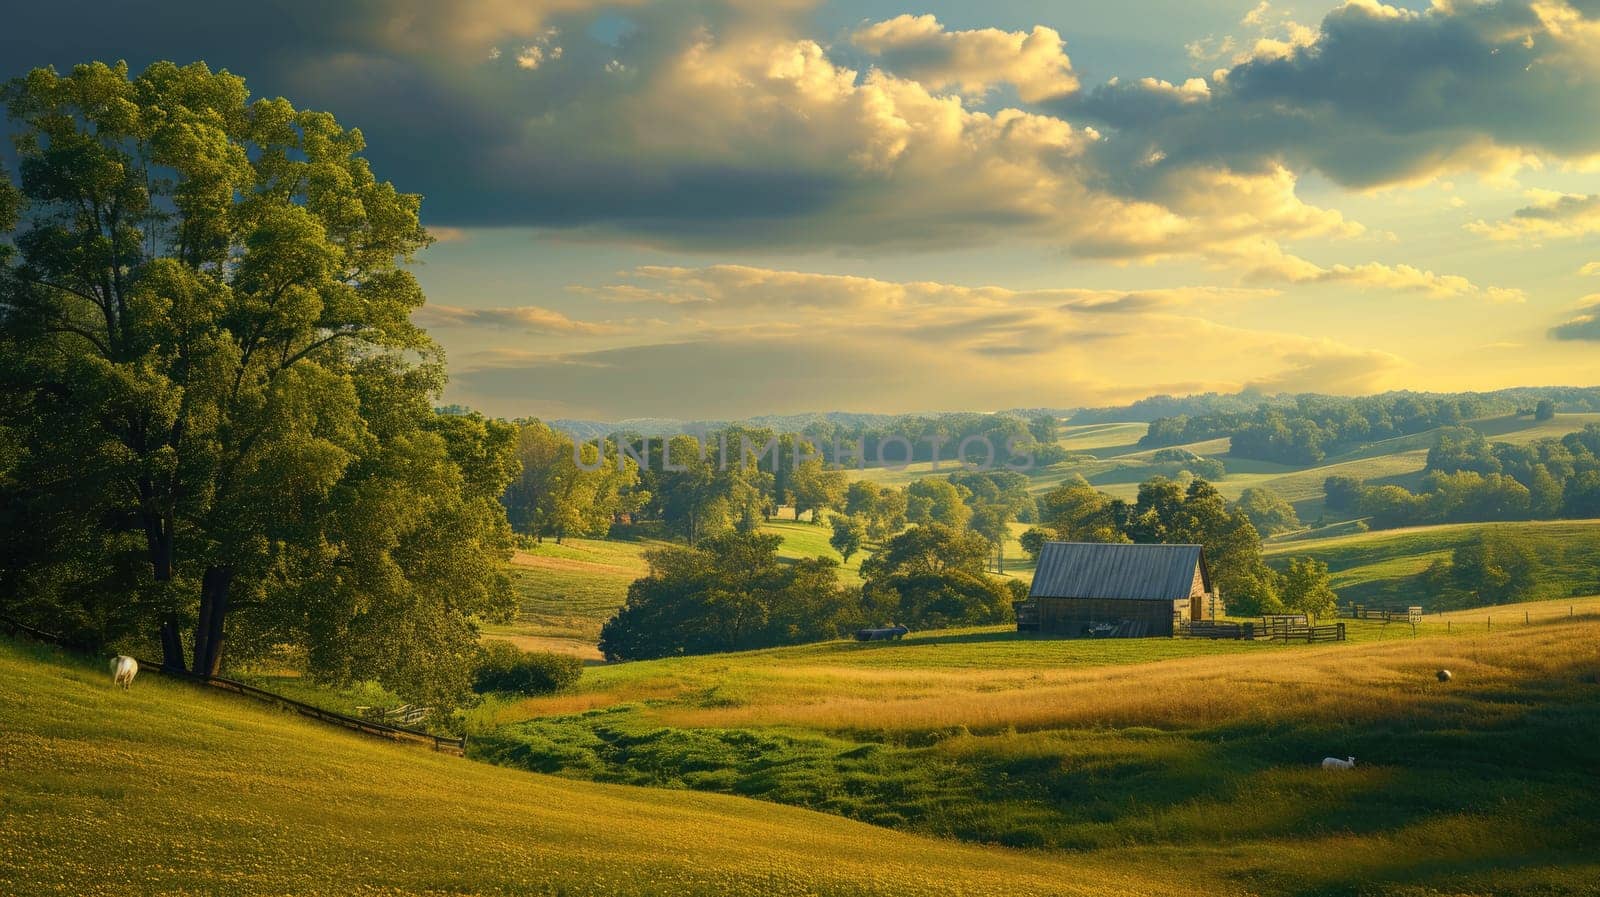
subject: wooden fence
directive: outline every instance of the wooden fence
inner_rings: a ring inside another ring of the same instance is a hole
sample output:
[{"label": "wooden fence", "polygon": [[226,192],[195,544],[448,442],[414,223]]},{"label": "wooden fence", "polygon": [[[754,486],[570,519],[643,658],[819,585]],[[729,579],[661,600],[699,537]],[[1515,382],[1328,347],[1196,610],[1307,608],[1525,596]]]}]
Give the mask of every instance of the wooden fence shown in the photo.
[{"label": "wooden fence", "polygon": [[1397,622],[1410,623],[1419,621],[1422,617],[1422,609],[1419,605],[1405,608],[1375,608],[1352,604],[1341,611],[1340,615],[1355,619],[1371,619],[1380,620],[1386,623]]},{"label": "wooden fence", "polygon": [[[246,696],[284,708],[305,716],[365,734],[395,741],[428,745],[435,751],[464,756],[466,737],[453,738],[346,715],[280,695],[239,681],[218,677],[206,677],[187,672],[166,669],[161,663],[135,657],[142,671],[148,671]],[[45,631],[0,614],[0,622],[14,634],[24,634],[36,639],[88,654],[91,649],[59,635]]]},{"label": "wooden fence", "polygon": [[1225,621],[1183,621],[1179,627],[1179,635],[1184,637],[1213,639],[1252,640],[1256,637],[1256,624]]},{"label": "wooden fence", "polygon": [[1266,633],[1267,637],[1273,641],[1294,642],[1302,641],[1307,642],[1346,641],[1345,623],[1339,622],[1334,624],[1316,625],[1280,625],[1269,628]]},{"label": "wooden fence", "polygon": [[1283,618],[1273,618],[1262,624],[1246,622],[1216,621],[1195,621],[1181,623],[1178,631],[1180,636],[1194,638],[1252,640],[1259,638],[1286,642],[1297,641],[1314,642],[1346,640],[1345,624],[1341,622],[1332,624],[1313,626],[1301,619]]}]

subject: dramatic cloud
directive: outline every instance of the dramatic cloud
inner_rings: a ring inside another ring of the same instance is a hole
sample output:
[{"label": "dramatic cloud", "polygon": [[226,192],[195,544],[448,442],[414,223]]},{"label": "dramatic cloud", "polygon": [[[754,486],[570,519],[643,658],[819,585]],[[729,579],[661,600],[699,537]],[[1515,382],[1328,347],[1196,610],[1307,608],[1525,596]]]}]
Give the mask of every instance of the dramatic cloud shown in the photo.
[{"label": "dramatic cloud", "polygon": [[1363,188],[1411,182],[1461,170],[1502,177],[1538,157],[1584,163],[1600,151],[1600,26],[1577,7],[1561,0],[1506,0],[1486,3],[1442,0],[1420,13],[1365,0],[1352,0],[1326,16],[1314,37],[1301,32],[1271,52],[1252,51],[1239,64],[1214,72],[1208,100],[1181,104],[1137,82],[1114,83],[1063,102],[1061,111],[1086,115],[1112,134],[1096,157],[1112,169],[1119,159],[1144,159],[1159,153],[1167,166],[1218,165],[1246,172],[1270,164],[1288,164],[1298,172],[1312,167],[1343,185]]},{"label": "dramatic cloud", "polygon": [[981,96],[1000,83],[1013,85],[1024,102],[1036,102],[1063,96],[1079,88],[1059,32],[1040,25],[1027,32],[1010,32],[992,28],[962,31],[947,31],[933,15],[903,15],[858,29],[851,37],[853,44],[876,56],[884,68],[938,90],[953,87],[968,95]]},{"label": "dramatic cloud", "polygon": [[[1600,195],[1567,194],[1548,191],[1529,191],[1533,204],[1515,211],[1509,219],[1493,222],[1480,220],[1467,225],[1468,230],[1499,240],[1514,240],[1548,238],[1572,238],[1600,231]],[[1586,265],[1584,273],[1591,273]]]},{"label": "dramatic cloud", "polygon": [[[470,0],[465,6],[394,0],[332,5],[293,0],[229,28],[213,27],[195,0],[141,7],[63,1],[27,10],[0,46],[4,58],[55,58],[53,47],[83,47],[82,23],[92,21],[108,47],[137,46],[182,59],[204,54],[252,75],[261,90],[336,110],[366,133],[378,172],[428,196],[428,220],[451,226],[532,225],[583,238],[698,249],[925,249],[1028,240],[1086,257],[1135,262],[1194,259],[1262,277],[1296,260],[1295,241],[1348,239],[1363,230],[1336,210],[1303,201],[1295,190],[1310,169],[1358,188],[1396,183],[1463,168],[1502,174],[1538,157],[1579,162],[1600,154],[1595,22],[1561,0],[1446,1],[1418,14],[1364,0],[1337,8],[1311,30],[1268,6],[1247,14],[1232,65],[1204,78],[1170,82],[1136,73],[1084,93],[1055,30],[949,29],[932,16],[905,15],[861,26],[837,52],[815,39],[808,1],[670,0],[643,2]],[[180,33],[195,47],[173,50]]]},{"label": "dramatic cloud", "polygon": [[471,308],[430,303],[417,311],[414,316],[418,324],[427,327],[475,326],[518,330],[533,333],[577,335],[598,335],[622,332],[625,328],[618,324],[575,320],[557,311],[537,306],[485,308]]}]

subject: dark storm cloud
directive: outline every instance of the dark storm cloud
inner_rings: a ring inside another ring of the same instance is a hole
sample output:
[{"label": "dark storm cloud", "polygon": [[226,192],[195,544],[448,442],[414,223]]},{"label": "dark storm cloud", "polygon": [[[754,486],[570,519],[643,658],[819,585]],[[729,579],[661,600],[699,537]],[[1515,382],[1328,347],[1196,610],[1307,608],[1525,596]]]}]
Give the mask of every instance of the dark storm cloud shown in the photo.
[{"label": "dark storm cloud", "polygon": [[1513,0],[1501,3],[1446,3],[1422,15],[1365,2],[1346,5],[1326,15],[1315,43],[1240,63],[1212,82],[1209,97],[1198,99],[1149,82],[1116,82],[1056,105],[1057,110],[1089,118],[1112,130],[1113,137],[1096,149],[1109,176],[1133,192],[1154,181],[1150,172],[1199,164],[1250,171],[1281,160],[1300,170],[1311,166],[1345,186],[1367,187],[1409,180],[1450,169],[1487,168],[1513,160],[1518,149],[1571,159],[1600,152],[1600,96],[1594,63],[1598,42],[1594,25],[1560,2],[1534,3]]}]

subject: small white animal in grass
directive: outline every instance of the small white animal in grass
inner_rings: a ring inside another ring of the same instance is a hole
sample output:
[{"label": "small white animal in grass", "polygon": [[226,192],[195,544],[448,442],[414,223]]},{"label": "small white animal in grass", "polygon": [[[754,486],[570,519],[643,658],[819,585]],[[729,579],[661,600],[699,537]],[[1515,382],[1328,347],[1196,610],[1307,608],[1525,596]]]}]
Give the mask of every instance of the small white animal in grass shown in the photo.
[{"label": "small white animal in grass", "polygon": [[113,685],[128,690],[138,671],[138,663],[134,658],[123,655],[118,655],[111,660],[110,666],[113,677]]},{"label": "small white animal in grass", "polygon": [[1325,757],[1321,765],[1323,769],[1353,769],[1356,765],[1356,758],[1350,756],[1345,759],[1341,759],[1334,757]]}]

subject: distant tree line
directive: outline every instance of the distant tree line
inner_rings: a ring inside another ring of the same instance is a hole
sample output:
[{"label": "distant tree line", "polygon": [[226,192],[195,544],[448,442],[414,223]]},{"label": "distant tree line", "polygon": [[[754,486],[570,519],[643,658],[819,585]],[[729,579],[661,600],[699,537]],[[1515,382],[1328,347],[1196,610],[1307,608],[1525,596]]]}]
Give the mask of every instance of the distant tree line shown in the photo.
[{"label": "distant tree line", "polygon": [[1421,490],[1417,493],[1398,485],[1369,485],[1348,476],[1329,477],[1324,484],[1327,508],[1366,517],[1373,528],[1389,528],[1433,523],[1600,517],[1600,425],[1591,425],[1558,438],[1541,438],[1525,444],[1490,442],[1479,432],[1463,427],[1443,430],[1430,450]]},{"label": "distant tree line", "polygon": [[[976,532],[992,547],[996,569],[1002,569],[1012,521],[1034,522],[1037,512],[1027,476],[1013,470],[963,470],[916,480],[904,487],[886,487],[865,480],[851,481],[846,471],[831,466],[820,453],[804,454],[797,466],[791,454],[740,453],[742,443],[760,447],[770,438],[783,448],[785,439],[763,430],[730,429],[706,441],[687,436],[604,443],[605,458],[595,442],[579,442],[535,419],[517,423],[516,454],[521,470],[501,496],[513,529],[535,539],[606,535],[622,521],[658,524],[664,535],[694,545],[727,531],[754,532],[782,506],[793,507],[796,518],[833,525],[832,545],[847,559],[869,542],[878,543],[913,524],[935,523]],[[720,452],[723,444],[731,447],[726,459]]]},{"label": "distant tree line", "polygon": [[1264,402],[1251,409],[1228,408],[1200,414],[1179,414],[1153,419],[1139,445],[1147,447],[1171,446],[1225,437],[1229,438],[1231,456],[1302,466],[1319,463],[1328,456],[1367,443],[1418,433],[1492,415],[1521,414],[1540,419],[1550,419],[1559,405],[1578,412],[1600,408],[1600,389],[1552,389],[1547,396],[1528,390],[1443,395],[1399,393],[1357,398],[1305,395],[1286,401]]},{"label": "distant tree line", "polygon": [[[1023,547],[1036,555],[1047,541],[1183,543],[1204,545],[1209,567],[1231,614],[1270,613],[1290,608],[1316,614],[1330,611],[1336,599],[1328,585],[1327,568],[1310,559],[1296,561],[1287,574],[1281,574],[1264,563],[1260,534],[1245,506],[1229,504],[1209,482],[1195,477],[1186,484],[1159,476],[1141,484],[1133,504],[1100,492],[1080,476],[1074,475],[1039,500],[1040,524],[1023,535]],[[1256,497],[1248,511],[1270,511],[1275,519],[1287,523],[1294,511],[1276,507],[1270,494]]]}]

